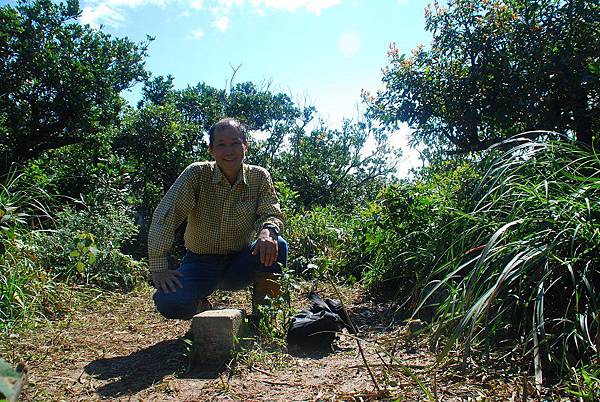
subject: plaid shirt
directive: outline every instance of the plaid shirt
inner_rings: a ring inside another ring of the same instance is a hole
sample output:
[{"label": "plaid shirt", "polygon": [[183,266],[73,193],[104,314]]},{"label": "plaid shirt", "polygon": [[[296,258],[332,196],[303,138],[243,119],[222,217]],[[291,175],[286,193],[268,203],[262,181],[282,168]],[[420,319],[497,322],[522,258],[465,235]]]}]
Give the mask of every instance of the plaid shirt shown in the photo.
[{"label": "plaid shirt", "polygon": [[153,273],[168,270],[167,254],[173,245],[175,230],[187,217],[187,225],[184,237],[186,249],[198,254],[227,254],[241,250],[255,239],[265,223],[271,223],[282,229],[283,217],[272,181],[269,174],[264,168],[244,164],[235,183],[231,185],[214,162],[196,162],[186,168],[167,192],[154,212],[148,239],[149,268]]}]

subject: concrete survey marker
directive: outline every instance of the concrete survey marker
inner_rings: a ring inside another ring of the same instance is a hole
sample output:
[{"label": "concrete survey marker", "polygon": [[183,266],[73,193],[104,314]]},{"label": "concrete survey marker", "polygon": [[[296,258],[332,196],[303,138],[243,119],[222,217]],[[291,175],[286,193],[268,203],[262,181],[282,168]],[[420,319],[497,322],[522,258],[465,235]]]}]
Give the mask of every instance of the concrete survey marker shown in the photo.
[{"label": "concrete survey marker", "polygon": [[18,400],[20,392],[22,388],[26,378],[23,367],[19,367],[15,370],[4,360],[0,357],[0,400],[5,401],[13,402]]},{"label": "concrete survey marker", "polygon": [[223,309],[219,310],[208,310],[193,316],[191,329],[193,337],[192,356],[194,365],[214,367],[219,366],[229,359],[236,346],[236,338],[240,338],[243,328],[245,312],[239,309]]}]

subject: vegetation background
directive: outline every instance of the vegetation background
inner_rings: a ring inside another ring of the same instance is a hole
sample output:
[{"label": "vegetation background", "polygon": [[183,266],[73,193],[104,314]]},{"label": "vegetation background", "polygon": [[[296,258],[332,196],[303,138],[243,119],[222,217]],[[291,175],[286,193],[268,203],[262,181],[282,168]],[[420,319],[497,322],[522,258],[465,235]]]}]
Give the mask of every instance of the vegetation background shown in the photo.
[{"label": "vegetation background", "polygon": [[[391,44],[382,77],[384,89],[374,94],[364,93],[365,114],[358,120],[346,120],[340,130],[325,126],[314,107],[297,105],[289,96],[251,82],[233,83],[223,90],[202,83],[175,90],[172,76],[151,76],[143,67],[150,40],[138,44],[77,23],[78,1],[27,0],[0,8],[0,318],[2,337],[62,315],[77,296],[91,287],[126,292],[147,283],[146,235],[155,206],[177,176],[190,162],[209,159],[204,136],[211,123],[224,116],[237,116],[258,136],[252,140],[248,161],[271,170],[288,221],[284,232],[290,243],[290,267],[294,275],[312,279],[332,274],[342,283],[364,285],[374,296],[397,301],[398,310],[427,321],[433,348],[442,356],[460,359],[464,367],[501,352],[513,355],[519,370],[531,373],[539,383],[568,383],[573,394],[592,399],[598,396],[600,333],[600,162],[597,139],[600,129],[600,5],[594,0],[453,0],[429,6],[425,24],[433,36],[431,46],[403,55]],[[412,145],[423,147],[424,167],[413,172],[412,179],[399,179],[393,173],[398,156],[387,142],[400,122],[412,127]],[[144,85],[140,102],[129,106],[119,94],[139,81]],[[180,249],[173,247],[174,265]]]}]

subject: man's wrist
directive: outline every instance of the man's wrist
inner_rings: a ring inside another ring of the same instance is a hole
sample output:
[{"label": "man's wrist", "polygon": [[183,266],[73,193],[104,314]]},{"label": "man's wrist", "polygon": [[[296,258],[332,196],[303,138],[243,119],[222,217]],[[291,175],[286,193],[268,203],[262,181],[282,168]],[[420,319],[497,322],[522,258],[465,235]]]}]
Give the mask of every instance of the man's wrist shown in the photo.
[{"label": "man's wrist", "polygon": [[276,238],[280,235],[280,231],[278,226],[272,223],[271,223],[268,222],[263,225],[263,230],[266,229],[268,229],[270,234],[273,239],[278,239]]},{"label": "man's wrist", "polygon": [[155,256],[151,255],[150,257],[149,255],[148,262],[149,270],[151,273],[158,272],[163,272],[169,270],[169,266],[167,257],[163,256]]},{"label": "man's wrist", "polygon": [[278,233],[272,228],[267,228],[272,239],[276,240],[278,236]]},{"label": "man's wrist", "polygon": [[263,238],[267,237],[272,239],[275,240],[277,239],[277,235],[274,232],[274,231],[268,228],[263,228],[259,233],[258,239],[259,238]]}]

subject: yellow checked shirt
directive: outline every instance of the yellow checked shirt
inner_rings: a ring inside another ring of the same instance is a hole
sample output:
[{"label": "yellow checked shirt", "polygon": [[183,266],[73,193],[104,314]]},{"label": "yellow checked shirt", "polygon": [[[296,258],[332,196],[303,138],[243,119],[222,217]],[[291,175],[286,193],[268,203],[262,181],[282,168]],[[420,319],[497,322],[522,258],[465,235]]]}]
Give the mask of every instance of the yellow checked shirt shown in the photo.
[{"label": "yellow checked shirt", "polygon": [[265,223],[272,223],[281,229],[283,217],[272,181],[269,174],[264,168],[243,164],[235,184],[231,185],[214,162],[196,162],[186,168],[167,192],[154,212],[148,239],[149,269],[154,272],[168,270],[167,253],[173,245],[175,229],[187,218],[187,225],[184,237],[186,249],[198,254],[227,254],[241,250],[254,240]]}]

